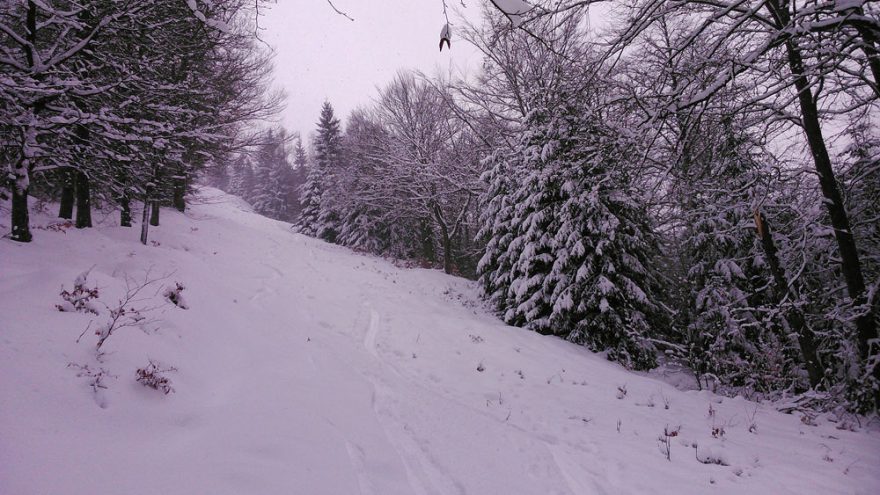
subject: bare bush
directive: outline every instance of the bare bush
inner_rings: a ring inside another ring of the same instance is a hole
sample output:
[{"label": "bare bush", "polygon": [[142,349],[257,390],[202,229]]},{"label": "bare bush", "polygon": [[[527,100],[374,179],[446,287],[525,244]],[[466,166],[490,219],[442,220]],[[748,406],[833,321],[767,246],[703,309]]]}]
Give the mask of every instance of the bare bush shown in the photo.
[{"label": "bare bush", "polygon": [[166,373],[177,372],[177,368],[171,367],[163,368],[152,360],[149,360],[149,364],[142,368],[137,369],[136,374],[136,381],[147,387],[163,392],[165,395],[174,392],[170,379],[163,375]]},{"label": "bare bush", "polygon": [[[100,350],[108,338],[121,328],[136,326],[145,329],[158,321],[147,316],[152,311],[159,307],[147,305],[148,297],[141,297],[144,290],[167,278],[166,276],[156,277],[151,276],[151,269],[147,269],[143,278],[137,280],[125,275],[126,292],[114,307],[102,303],[109,313],[109,320],[96,328],[95,333],[99,338],[96,346]],[[88,326],[76,341],[79,342],[88,329]]]}]

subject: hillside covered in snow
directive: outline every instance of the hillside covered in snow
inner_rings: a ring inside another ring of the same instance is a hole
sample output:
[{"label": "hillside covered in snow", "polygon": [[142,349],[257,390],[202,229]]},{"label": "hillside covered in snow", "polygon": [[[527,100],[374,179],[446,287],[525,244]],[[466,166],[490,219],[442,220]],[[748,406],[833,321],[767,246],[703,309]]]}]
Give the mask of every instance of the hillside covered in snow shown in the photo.
[{"label": "hillside covered in snow", "polygon": [[[61,227],[51,215],[33,212],[34,242],[25,245],[0,238],[0,495],[181,494],[364,494],[654,494],[661,493],[880,494],[880,431],[862,418],[780,413],[775,406],[688,389],[685,377],[633,373],[578,345],[505,325],[483,307],[475,284],[431,270],[404,268],[291,232],[290,225],[261,217],[235,197],[205,188],[187,214],[168,211],[146,247],[111,217],[88,231]],[[78,276],[84,297],[71,295]],[[122,307],[118,301],[128,293],[133,299]]]}]

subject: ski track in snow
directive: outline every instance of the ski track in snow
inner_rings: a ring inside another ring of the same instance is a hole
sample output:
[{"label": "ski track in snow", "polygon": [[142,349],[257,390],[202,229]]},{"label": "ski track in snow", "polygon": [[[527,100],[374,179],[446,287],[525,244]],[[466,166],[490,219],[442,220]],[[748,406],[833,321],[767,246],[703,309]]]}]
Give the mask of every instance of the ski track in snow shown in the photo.
[{"label": "ski track in snow", "polygon": [[380,314],[374,309],[370,308],[370,320],[364,340],[364,345],[368,352],[379,361],[381,361],[376,346],[376,338],[379,330],[380,320]]},{"label": "ski track in snow", "polygon": [[579,453],[557,446],[548,444],[548,449],[552,455],[554,461],[562,476],[573,494],[584,494],[607,495],[609,492],[605,490],[602,484],[596,482],[597,477],[591,475],[583,470],[583,466],[576,463],[572,460]]},{"label": "ski track in snow", "polygon": [[[383,424],[384,431],[396,438],[395,448],[403,460],[414,493],[434,494],[455,493],[465,493],[464,488],[443,469],[431,455],[429,450],[401,418],[399,411],[400,406],[398,397],[402,394],[391,391],[398,390],[404,378],[380,357],[377,348],[376,339],[381,329],[381,317],[379,312],[372,307],[370,303],[364,303],[363,308],[369,311],[369,320],[363,340],[364,347],[382,368],[391,372],[384,381],[378,374],[367,374],[368,379],[372,381],[373,393],[373,407],[375,415]],[[387,383],[389,377],[393,377],[393,381],[398,383],[393,387]],[[445,487],[438,490],[438,486]]]},{"label": "ski track in snow", "polygon": [[[290,232],[289,226],[253,215],[241,201],[207,189],[208,200],[183,216],[169,211],[151,235],[161,244],[143,248],[127,230],[107,225],[93,232],[40,233],[27,249],[0,239],[0,287],[0,314],[6,315],[0,359],[0,494],[42,493],[279,494],[295,493],[385,495],[677,493],[880,494],[880,434],[869,429],[850,433],[825,420],[817,427],[741,399],[722,399],[705,392],[682,392],[653,378],[631,373],[563,340],[504,326],[476,304],[462,305],[474,292],[474,285],[430,270],[407,270]],[[94,361],[93,342],[73,343],[90,317],[54,311],[58,288],[94,263],[93,279],[112,302],[123,276],[152,266],[186,284],[190,310],[163,309],[163,331],[150,335],[129,328],[110,339],[102,362]],[[163,397],[134,384],[130,375],[150,358],[180,369],[170,376],[177,392]],[[97,395],[65,365],[72,362],[107,368],[114,376]],[[683,425],[669,462],[658,450],[657,437],[666,425]],[[730,466],[702,465],[695,460],[692,443],[723,452]],[[39,262],[65,251],[70,266],[60,268]],[[716,424],[727,424],[727,437],[717,440],[708,434]],[[758,434],[748,432],[745,418],[757,413]],[[98,462],[103,468],[82,477],[84,465]],[[628,396],[617,400],[616,389],[627,384]]]}]

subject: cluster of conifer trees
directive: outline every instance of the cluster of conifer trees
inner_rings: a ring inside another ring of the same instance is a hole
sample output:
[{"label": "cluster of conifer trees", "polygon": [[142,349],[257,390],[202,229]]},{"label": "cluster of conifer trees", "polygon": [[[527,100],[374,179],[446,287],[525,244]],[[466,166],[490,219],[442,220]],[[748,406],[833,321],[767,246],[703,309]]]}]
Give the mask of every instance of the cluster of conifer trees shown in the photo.
[{"label": "cluster of conifer trees", "polygon": [[771,2],[758,9],[692,8],[682,3],[633,1],[604,46],[571,13],[582,5],[538,11],[520,28],[490,8],[481,27],[470,26],[459,33],[485,54],[482,71],[475,80],[442,80],[402,73],[381,92],[375,104],[352,114],[343,133],[328,106],[322,116],[299,229],[326,240],[393,257],[413,258],[478,278],[488,299],[506,322],[581,343],[633,368],[646,369],[671,358],[689,364],[702,387],[769,396],[800,394],[801,400],[873,410],[880,392],[877,329],[880,276],[880,140],[875,130],[879,102],[874,41],[878,25],[858,4],[839,10],[819,8],[806,15],[789,4]]}]

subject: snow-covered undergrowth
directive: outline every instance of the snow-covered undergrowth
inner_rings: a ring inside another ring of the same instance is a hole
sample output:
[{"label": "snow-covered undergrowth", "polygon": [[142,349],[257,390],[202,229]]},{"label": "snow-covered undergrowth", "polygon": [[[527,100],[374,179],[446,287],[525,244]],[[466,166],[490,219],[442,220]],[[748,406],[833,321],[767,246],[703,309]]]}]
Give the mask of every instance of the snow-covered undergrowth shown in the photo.
[{"label": "snow-covered undergrowth", "polygon": [[[759,493],[782,494],[880,493],[880,435],[875,429],[778,412],[770,405],[677,389],[652,376],[633,374],[576,345],[504,325],[481,308],[474,284],[429,270],[407,270],[290,232],[288,225],[255,215],[237,199],[208,188],[186,215],[163,210],[161,227],[152,229],[150,246],[139,245],[136,232],[114,226],[112,216],[94,230],[36,230],[35,241],[27,246],[0,239],[0,494],[48,494],[444,494]],[[133,304],[144,318],[115,330],[96,353],[99,334],[131,283],[143,280],[148,270],[151,278],[164,277],[144,289]],[[71,292],[76,276],[89,269],[87,286],[98,288],[97,311],[59,311],[61,287]],[[54,224],[50,215],[34,214],[34,225]],[[187,309],[170,303],[175,290]]]}]

